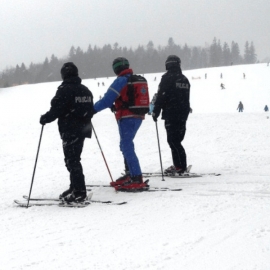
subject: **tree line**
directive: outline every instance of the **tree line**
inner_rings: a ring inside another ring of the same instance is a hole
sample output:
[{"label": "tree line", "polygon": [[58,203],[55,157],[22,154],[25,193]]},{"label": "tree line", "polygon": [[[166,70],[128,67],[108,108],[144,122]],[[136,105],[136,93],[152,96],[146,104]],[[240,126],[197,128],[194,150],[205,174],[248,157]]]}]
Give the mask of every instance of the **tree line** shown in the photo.
[{"label": "tree line", "polygon": [[146,46],[140,45],[134,49],[120,46],[117,42],[112,45],[105,45],[101,48],[96,46],[89,45],[85,52],[79,47],[75,48],[72,46],[67,56],[60,59],[53,54],[48,60],[47,56],[44,62],[35,64],[31,63],[28,68],[23,64],[4,70],[0,75],[0,87],[8,87],[16,85],[57,81],[61,80],[60,70],[64,62],[74,62],[78,67],[79,71],[79,75],[82,79],[114,76],[111,64],[116,57],[122,56],[128,59],[134,72],[139,74],[150,73],[164,72],[165,68],[165,61],[168,55],[174,54],[179,56],[181,60],[181,67],[184,70],[244,64],[251,64],[256,63],[257,59],[253,42],[246,42],[243,55],[240,54],[240,49],[237,42],[232,41],[230,45],[226,42],[222,43],[214,37],[212,44],[204,47],[196,46],[191,47],[186,44],[182,46],[175,44],[173,38],[169,38],[166,46],[161,46],[155,47],[153,42],[150,40]]}]

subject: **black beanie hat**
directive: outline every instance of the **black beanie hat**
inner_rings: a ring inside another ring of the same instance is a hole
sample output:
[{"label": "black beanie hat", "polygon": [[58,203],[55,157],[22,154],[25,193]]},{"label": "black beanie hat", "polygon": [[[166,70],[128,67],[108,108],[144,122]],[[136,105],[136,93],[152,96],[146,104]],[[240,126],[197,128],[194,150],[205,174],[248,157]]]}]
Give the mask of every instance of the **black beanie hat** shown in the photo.
[{"label": "black beanie hat", "polygon": [[65,63],[61,69],[61,73],[62,79],[66,79],[70,77],[74,77],[78,76],[78,69],[73,62],[68,62],[66,63]]},{"label": "black beanie hat", "polygon": [[181,61],[179,57],[175,55],[172,55],[168,56],[168,57],[165,63],[166,69],[167,70],[172,69],[170,68],[180,67]]}]

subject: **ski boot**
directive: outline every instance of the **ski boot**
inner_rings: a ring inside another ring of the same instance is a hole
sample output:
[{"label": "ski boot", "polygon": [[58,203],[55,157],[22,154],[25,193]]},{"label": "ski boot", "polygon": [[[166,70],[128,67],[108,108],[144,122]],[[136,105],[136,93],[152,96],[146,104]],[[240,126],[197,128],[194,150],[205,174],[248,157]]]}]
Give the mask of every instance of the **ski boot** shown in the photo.
[{"label": "ski boot", "polygon": [[186,171],[186,167],[185,169],[179,168],[181,167],[176,167],[173,165],[164,170],[164,174],[169,176],[173,176],[177,174],[180,175],[184,174]]},{"label": "ski boot", "polygon": [[87,194],[86,190],[73,190],[71,194],[70,194],[65,197],[64,198],[64,202],[69,204],[70,203],[82,203],[88,200]]},{"label": "ski boot", "polygon": [[114,187],[117,186],[122,185],[126,182],[130,180],[130,176],[131,177],[129,172],[127,171],[125,174],[117,179],[115,180],[117,181],[110,182],[110,186]]},{"label": "ski boot", "polygon": [[74,189],[70,187],[69,189],[65,191],[61,194],[59,195],[59,199],[62,200],[67,196],[71,194],[73,190]]},{"label": "ski boot", "polygon": [[115,190],[118,191],[134,192],[147,190],[149,189],[148,180],[147,182],[143,182],[143,180],[142,175],[137,175],[139,176],[134,176],[130,178],[130,180],[125,182],[121,185],[115,186]]}]

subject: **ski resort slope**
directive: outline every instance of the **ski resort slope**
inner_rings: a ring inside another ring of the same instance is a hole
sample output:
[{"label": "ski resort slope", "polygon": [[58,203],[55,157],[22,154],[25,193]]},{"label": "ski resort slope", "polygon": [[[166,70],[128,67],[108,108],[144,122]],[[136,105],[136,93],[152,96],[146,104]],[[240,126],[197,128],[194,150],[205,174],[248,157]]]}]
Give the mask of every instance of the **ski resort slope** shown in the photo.
[{"label": "ski resort slope", "polygon": [[[176,179],[165,177],[165,182],[159,177],[150,178],[150,186],[182,188],[181,192],[117,193],[111,188],[92,187],[93,199],[98,200],[127,201],[126,205],[119,206],[96,204],[80,209],[51,206],[20,208],[14,205],[13,200],[20,199],[29,192],[41,129],[39,122],[40,115],[49,109],[51,100],[60,82],[25,85],[0,90],[0,165],[1,206],[0,241],[1,270],[79,269],[142,270],[217,270],[270,270],[270,114],[263,111],[265,105],[270,105],[270,67],[264,64],[182,71],[191,82],[191,105],[193,112],[188,119],[186,136],[183,142],[193,173],[221,173],[221,176],[207,176],[189,179]],[[56,121],[44,127],[32,192],[33,197],[56,197],[69,186],[69,181],[63,158],[61,142]],[[119,138],[116,122],[110,110],[104,110],[93,117],[93,124],[113,178],[119,177],[124,168],[122,155],[119,149]],[[136,150],[143,171],[160,171],[160,164],[156,128],[151,116],[147,115],[135,139]],[[94,183],[109,184],[110,178],[95,137],[86,140],[82,160],[87,184]],[[114,78],[98,78],[82,82],[92,90],[96,101],[103,95]],[[163,121],[159,119],[158,126],[163,168],[172,165],[170,150],[167,144]],[[157,90],[161,74],[144,74],[149,83],[151,98]],[[244,113],[238,113],[236,109],[240,100],[244,105]],[[105,86],[97,86],[97,82],[104,82]],[[220,83],[225,85],[226,90],[221,90]]]}]

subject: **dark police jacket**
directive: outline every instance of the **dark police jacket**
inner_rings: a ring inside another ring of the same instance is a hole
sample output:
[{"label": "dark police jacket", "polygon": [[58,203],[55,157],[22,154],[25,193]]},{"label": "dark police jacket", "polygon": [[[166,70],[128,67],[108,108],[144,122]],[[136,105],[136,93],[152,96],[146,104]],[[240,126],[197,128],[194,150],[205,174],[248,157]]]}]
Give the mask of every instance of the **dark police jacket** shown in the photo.
[{"label": "dark police jacket", "polygon": [[155,102],[155,106],[153,112],[157,118],[162,110],[162,119],[167,120],[182,120],[186,121],[188,117],[190,109],[189,96],[190,98],[190,84],[188,79],[183,75],[180,67],[178,68],[174,68],[167,71],[162,77],[157,94],[157,98]]},{"label": "dark police jacket", "polygon": [[78,77],[71,77],[64,80],[57,90],[56,94],[51,101],[51,107],[49,111],[44,115],[47,123],[51,122],[58,118],[58,125],[60,134],[62,139],[67,139],[75,136],[79,136],[86,137],[90,138],[92,132],[91,119],[93,115],[93,96],[90,90],[85,86],[81,84],[81,79]]}]

